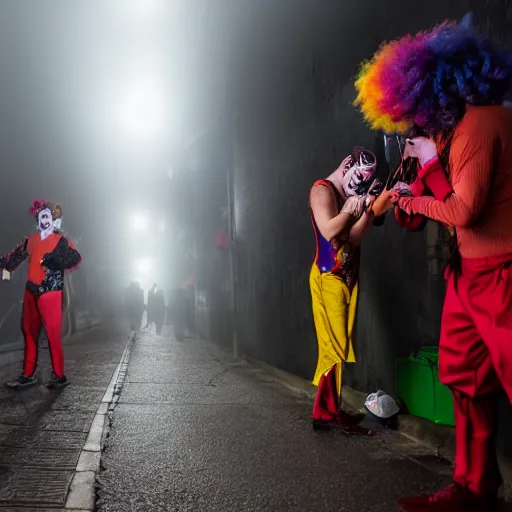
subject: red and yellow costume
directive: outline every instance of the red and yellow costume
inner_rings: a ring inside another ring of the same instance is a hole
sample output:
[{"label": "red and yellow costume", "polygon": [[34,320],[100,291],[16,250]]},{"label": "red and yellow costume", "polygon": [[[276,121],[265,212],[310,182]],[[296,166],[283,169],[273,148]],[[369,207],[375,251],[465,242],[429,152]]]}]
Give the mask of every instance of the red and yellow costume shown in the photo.
[{"label": "red and yellow costume", "polygon": [[[310,213],[316,240],[316,255],[310,274],[310,284],[314,320],[318,345],[318,360],[313,382],[318,388],[312,414],[314,427],[343,429],[346,434],[370,434],[368,430],[357,425],[365,415],[351,416],[341,409],[341,394],[344,364],[356,362],[353,344],[353,332],[356,313],[360,251],[359,244],[365,232],[376,219],[367,210],[371,200],[370,195],[382,185],[379,180],[374,179],[376,160],[374,155],[363,148],[354,148],[354,152],[344,160],[340,166],[330,177],[338,183],[339,188],[329,179],[316,181],[311,189]],[[334,233],[329,241],[322,233]],[[332,232],[326,227],[335,224]]]},{"label": "red and yellow costume", "polygon": [[[321,234],[316,224],[312,211],[311,215],[316,241],[316,256],[310,274],[310,286],[312,298],[313,314],[318,344],[318,361],[313,383],[319,387],[313,410],[313,420],[329,422],[338,417],[341,405],[341,392],[343,363],[355,363],[355,357],[352,341],[353,328],[356,310],[358,286],[357,281],[359,266],[359,248],[338,239],[327,241]],[[340,212],[343,203],[340,193],[329,180],[319,180],[313,186],[325,186],[331,190]]]}]

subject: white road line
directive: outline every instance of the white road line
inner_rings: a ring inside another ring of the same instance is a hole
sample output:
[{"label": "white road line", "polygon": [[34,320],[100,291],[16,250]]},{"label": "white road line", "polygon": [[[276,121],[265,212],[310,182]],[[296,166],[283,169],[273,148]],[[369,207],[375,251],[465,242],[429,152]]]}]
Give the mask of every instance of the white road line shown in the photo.
[{"label": "white road line", "polygon": [[126,374],[131,347],[135,337],[131,334],[118,364],[95,415],[86,440],[81,452],[67,498],[65,508],[69,510],[93,511],[95,506],[96,493],[95,489],[96,475],[100,471],[101,453],[104,430],[108,424],[107,417],[110,405],[117,402],[116,389],[122,368]]}]

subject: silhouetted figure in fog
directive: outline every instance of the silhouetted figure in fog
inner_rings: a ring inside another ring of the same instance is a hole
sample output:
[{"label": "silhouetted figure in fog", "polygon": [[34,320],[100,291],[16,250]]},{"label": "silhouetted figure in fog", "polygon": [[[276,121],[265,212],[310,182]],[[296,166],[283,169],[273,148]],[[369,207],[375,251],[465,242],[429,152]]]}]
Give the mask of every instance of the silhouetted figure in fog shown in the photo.
[{"label": "silhouetted figure in fog", "polygon": [[81,263],[81,256],[72,243],[59,233],[62,221],[62,206],[45,201],[35,200],[28,212],[36,218],[38,232],[25,239],[9,253],[0,259],[0,269],[13,273],[24,260],[28,258],[27,282],[23,303],[22,326],[25,342],[25,355],[22,375],[16,380],[5,384],[10,389],[24,389],[38,384],[37,371],[38,345],[41,328],[44,325],[48,340],[53,369],[53,374],[47,386],[51,388],[61,388],[69,383],[64,373],[64,355],[61,336],[62,324],[64,279],[65,274],[77,269]]},{"label": "silhouetted figure in fog", "polygon": [[126,300],[126,311],[130,324],[130,329],[137,336],[140,332],[144,311],[144,293],[139,283],[137,282],[133,282],[127,287]]},{"label": "silhouetted figure in fog", "polygon": [[186,303],[186,326],[189,332],[191,333],[195,332],[195,289],[193,285],[187,285],[184,292],[184,295]]},{"label": "silhouetted figure in fog", "polygon": [[164,294],[163,289],[157,288],[155,292],[153,305],[154,309],[154,320],[156,328],[156,334],[159,335],[161,334],[163,324],[164,324],[166,310]]},{"label": "silhouetted figure in fog", "polygon": [[145,329],[149,328],[155,321],[155,299],[157,288],[156,282],[148,292],[146,311],[147,318],[145,327],[143,328]]},{"label": "silhouetted figure in fog", "polygon": [[183,288],[176,288],[172,293],[170,301],[170,311],[172,322],[174,329],[175,336],[178,341],[183,341],[185,333],[187,309],[186,302],[186,297]]},{"label": "silhouetted figure in fog", "polygon": [[173,294],[173,290],[170,290],[167,296],[168,298],[166,306],[165,325],[170,326],[172,325],[172,318],[171,303],[171,299]]}]

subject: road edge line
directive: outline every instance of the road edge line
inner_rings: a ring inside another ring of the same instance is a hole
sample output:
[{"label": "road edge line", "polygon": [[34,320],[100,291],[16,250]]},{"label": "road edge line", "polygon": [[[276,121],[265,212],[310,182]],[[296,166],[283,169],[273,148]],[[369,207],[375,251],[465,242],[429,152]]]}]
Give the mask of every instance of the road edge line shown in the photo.
[{"label": "road edge line", "polygon": [[64,510],[76,510],[94,512],[96,505],[96,478],[101,469],[101,457],[104,441],[110,428],[109,414],[113,411],[125,378],[132,347],[136,337],[132,331],[129,337],[119,363],[114,372],[100,404],[97,410],[78,460],[68,493]]}]

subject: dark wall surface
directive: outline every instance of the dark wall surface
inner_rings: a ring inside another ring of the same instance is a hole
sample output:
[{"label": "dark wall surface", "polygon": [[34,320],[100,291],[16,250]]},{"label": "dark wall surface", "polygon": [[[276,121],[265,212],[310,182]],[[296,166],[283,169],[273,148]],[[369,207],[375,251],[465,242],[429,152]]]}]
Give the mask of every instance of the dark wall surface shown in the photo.
[{"label": "dark wall surface", "polygon": [[[507,8],[508,2],[438,1],[411,6],[410,2],[391,0],[386,2],[344,1],[261,0],[242,10],[246,18],[237,37],[242,41],[235,68],[237,112],[234,166],[234,196],[238,307],[237,324],[240,351],[307,378],[312,377],[316,362],[317,350],[311,311],[308,274],[314,255],[314,240],[308,212],[308,192],[313,181],[331,173],[355,145],[363,145],[382,155],[382,139],[366,127],[352,104],[355,94],[353,83],[360,61],[371,56],[382,41],[427,28],[447,18],[458,19],[473,9],[476,23],[505,40],[512,16]],[[347,383],[361,390],[384,389],[392,393],[395,387],[395,365],[398,357],[407,355],[421,346],[437,344],[444,283],[442,277],[438,226],[431,225],[421,233],[404,232],[389,215],[383,227],[374,229],[363,243],[356,339],[358,362],[347,371]],[[379,173],[388,172],[382,157]]]}]

